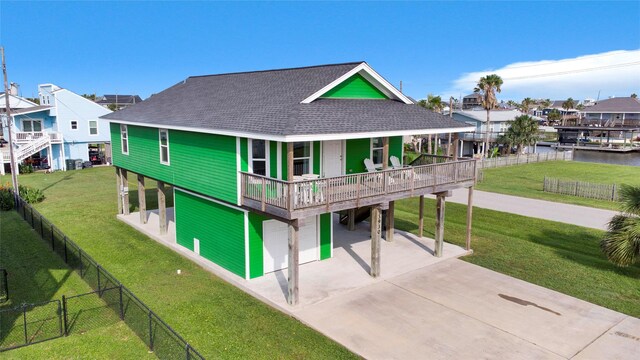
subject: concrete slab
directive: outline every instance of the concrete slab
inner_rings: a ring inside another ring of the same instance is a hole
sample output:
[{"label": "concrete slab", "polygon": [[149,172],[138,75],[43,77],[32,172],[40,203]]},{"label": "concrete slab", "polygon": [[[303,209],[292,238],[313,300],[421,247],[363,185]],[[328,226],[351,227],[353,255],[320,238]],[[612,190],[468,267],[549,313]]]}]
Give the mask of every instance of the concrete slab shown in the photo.
[{"label": "concrete slab", "polygon": [[561,359],[561,357],[515,336],[398,287],[388,282],[379,282],[321,303],[297,313],[297,317],[367,359]]},{"label": "concrete slab", "polygon": [[595,359],[609,359],[613,360],[636,359],[640,358],[640,319],[636,318],[628,317],[609,330],[572,359],[580,360]]},{"label": "concrete slab", "polygon": [[291,307],[286,303],[287,285],[287,270],[277,271],[246,282],[243,286],[267,298],[272,304],[289,313],[294,313],[308,306],[356,289],[449,259],[467,254],[467,250],[445,242],[443,256],[439,258],[433,255],[434,247],[434,239],[421,238],[409,233],[396,231],[393,242],[381,241],[381,277],[373,278],[369,275],[371,251],[369,223],[363,222],[358,224],[355,231],[348,231],[345,226],[339,224],[337,214],[334,218],[334,246],[332,258],[301,265],[299,282],[300,304],[296,307]]},{"label": "concrete slab", "polygon": [[390,282],[406,290],[514,335],[567,358],[572,357],[592,341],[624,319],[626,315],[526,282],[462,261],[450,261],[414,271],[390,280]]}]

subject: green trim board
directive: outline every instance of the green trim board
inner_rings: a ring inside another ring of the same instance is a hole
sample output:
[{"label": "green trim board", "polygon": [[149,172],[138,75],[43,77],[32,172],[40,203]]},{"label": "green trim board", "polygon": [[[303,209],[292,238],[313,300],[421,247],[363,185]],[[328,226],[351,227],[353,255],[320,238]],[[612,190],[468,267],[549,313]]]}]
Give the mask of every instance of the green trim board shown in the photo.
[{"label": "green trim board", "polygon": [[321,96],[321,98],[340,98],[363,99],[389,99],[385,94],[359,74],[355,74],[331,89]]},{"label": "green trim board", "polygon": [[247,172],[248,170],[248,157],[249,159],[248,150],[249,152],[248,145],[248,139],[246,138],[240,138],[240,147],[241,167],[241,171]]},{"label": "green trim board", "polygon": [[263,222],[270,219],[266,217],[255,213],[249,212],[248,215],[249,219],[248,223],[249,245],[249,278],[256,278],[264,275],[264,257],[263,226]]},{"label": "green trim board", "polygon": [[312,157],[313,161],[313,168],[312,170],[314,174],[321,174],[320,169],[320,164],[321,150],[320,152],[321,145],[320,147],[321,142],[319,141],[315,141],[311,143],[311,144],[313,151]]},{"label": "green trim board", "polygon": [[274,141],[268,141],[269,147],[269,165],[270,177],[273,178],[277,178],[277,145],[278,143]]},{"label": "green trim board", "polygon": [[245,265],[245,212],[232,207],[228,206],[176,189],[174,197],[174,203],[176,214],[176,243],[194,252],[194,239],[198,239],[200,243],[200,255],[235,274],[244,278],[246,270]]},{"label": "green trim board", "polygon": [[332,223],[333,213],[327,213],[319,215],[320,240],[319,238],[320,250],[320,260],[324,260],[332,257],[333,237],[333,228]]}]

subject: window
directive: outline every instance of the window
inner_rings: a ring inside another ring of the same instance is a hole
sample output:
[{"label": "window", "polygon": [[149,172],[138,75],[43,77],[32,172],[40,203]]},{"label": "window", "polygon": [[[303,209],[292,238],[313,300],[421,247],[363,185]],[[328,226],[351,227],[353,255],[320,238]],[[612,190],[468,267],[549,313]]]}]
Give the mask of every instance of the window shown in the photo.
[{"label": "window", "polygon": [[160,156],[160,161],[162,164],[169,165],[169,155],[168,130],[164,129],[159,129],[159,134]]},{"label": "window", "polygon": [[98,121],[96,120],[89,120],[89,135],[98,135]]},{"label": "window", "polygon": [[251,171],[252,173],[266,176],[268,174],[266,172],[267,164],[266,160],[267,154],[266,148],[267,144],[266,140],[251,139]]},{"label": "window", "polygon": [[78,128],[78,122],[76,121],[71,121],[71,129],[73,130],[77,130]]},{"label": "window", "polygon": [[23,131],[26,132],[38,132],[42,131],[42,122],[39,120],[23,120]]},{"label": "window", "polygon": [[294,167],[294,176],[298,176],[310,173],[311,149],[311,142],[294,142],[293,148],[294,155],[294,159],[293,163]]},{"label": "window", "polygon": [[128,143],[128,136],[127,125],[120,125],[121,137],[121,148],[122,154],[128,155],[129,154]]},{"label": "window", "polygon": [[371,143],[372,150],[371,153],[373,163],[377,166],[381,166],[383,162],[383,138],[379,137],[380,138],[372,138]]}]

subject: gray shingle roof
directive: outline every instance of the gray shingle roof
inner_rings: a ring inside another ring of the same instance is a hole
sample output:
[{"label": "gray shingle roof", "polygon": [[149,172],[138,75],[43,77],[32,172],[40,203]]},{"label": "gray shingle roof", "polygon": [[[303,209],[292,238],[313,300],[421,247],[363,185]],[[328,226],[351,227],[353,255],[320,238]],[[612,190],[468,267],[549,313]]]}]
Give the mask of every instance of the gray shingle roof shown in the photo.
[{"label": "gray shingle roof", "polygon": [[586,108],[585,111],[587,113],[640,113],[640,101],[634,98],[628,97],[620,97],[618,98],[614,98],[598,101],[597,104]]},{"label": "gray shingle roof", "polygon": [[105,94],[99,98],[96,102],[100,104],[110,104],[114,103],[123,104],[134,104],[142,102],[142,99],[137,95],[109,95]]},{"label": "gray shingle roof", "polygon": [[449,118],[414,105],[409,105],[393,100],[337,99],[319,99],[309,104],[299,104],[306,98],[362,63],[361,62],[277,70],[190,77],[140,103],[102,117],[109,120],[206,129],[212,131],[229,131],[280,136],[297,135],[332,134],[385,131],[417,130],[466,127]]}]

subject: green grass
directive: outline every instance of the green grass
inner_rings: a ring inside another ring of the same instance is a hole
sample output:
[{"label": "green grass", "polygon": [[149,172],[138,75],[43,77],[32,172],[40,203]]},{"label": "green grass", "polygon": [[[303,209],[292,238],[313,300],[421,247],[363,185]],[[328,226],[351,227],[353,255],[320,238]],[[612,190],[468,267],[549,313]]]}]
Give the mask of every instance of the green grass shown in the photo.
[{"label": "green grass", "polygon": [[[10,301],[1,304],[0,309],[13,308],[23,303],[35,303],[61,299],[62,295],[70,296],[89,292],[93,290],[55,254],[45,244],[39,237],[17,213],[12,212],[0,212],[0,265],[8,271]],[[87,358],[140,358],[149,357],[146,345],[122,322],[96,322],[92,329],[81,333],[74,333],[66,337],[51,340],[2,353],[2,359],[52,359],[69,358],[73,354]],[[0,334],[0,340],[6,341],[3,345],[8,346],[8,342],[15,337],[8,334]],[[12,319],[4,318],[8,323],[22,322],[22,317],[18,316]],[[22,333],[22,328],[16,328],[16,333]],[[85,347],[84,344],[93,344]]]},{"label": "green grass", "polygon": [[482,182],[477,185],[477,189],[505,194],[586,206],[615,210],[619,210],[619,203],[610,201],[590,199],[566,195],[543,192],[543,181],[545,176],[555,178],[577,181],[577,180],[596,183],[609,184],[615,183],[617,184],[640,185],[640,167],[619,165],[602,164],[579,162],[551,161],[483,170],[484,178]]},{"label": "green grass", "polygon": [[[348,350],[292,318],[270,307],[199,267],[194,263],[152,240],[116,219],[117,211],[115,173],[111,166],[83,170],[19,176],[21,183],[44,189],[47,199],[35,207],[141,299],[206,358],[326,359],[355,358]],[[155,205],[154,184],[147,182],[147,207],[152,210]],[[131,203],[136,204],[135,191],[131,191]],[[70,350],[68,356],[74,356],[78,350]],[[183,270],[181,275],[176,274],[177,269]]]},{"label": "green grass", "polygon": [[[461,259],[489,269],[508,275],[630,315],[640,318],[640,265],[623,268],[617,267],[608,262],[598,247],[603,231],[483,209],[474,208],[472,246],[474,254]],[[446,206],[445,241],[461,246],[465,245],[466,231],[466,206],[448,202]],[[418,203],[417,199],[407,199],[396,203],[395,223],[397,228],[417,234],[417,215]],[[434,216],[435,200],[425,199],[425,236],[433,238],[435,226]]]}]

